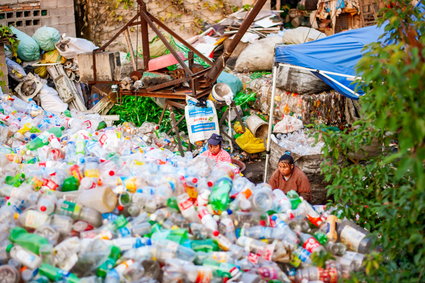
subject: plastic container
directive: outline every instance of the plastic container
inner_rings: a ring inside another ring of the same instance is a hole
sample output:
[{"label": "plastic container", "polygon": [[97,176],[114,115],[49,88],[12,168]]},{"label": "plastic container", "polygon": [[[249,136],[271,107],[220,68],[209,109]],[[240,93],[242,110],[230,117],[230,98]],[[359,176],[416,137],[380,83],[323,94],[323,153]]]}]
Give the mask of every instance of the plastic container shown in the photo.
[{"label": "plastic container", "polygon": [[212,89],[211,94],[209,97],[210,100],[217,104],[221,104],[226,102],[227,101],[223,98],[226,96],[233,98],[233,94],[234,95],[230,86],[224,83],[218,83],[214,85]]},{"label": "plastic container", "polygon": [[78,198],[78,202],[85,206],[95,209],[101,213],[105,213],[113,211],[115,209],[117,202],[117,195],[113,192],[111,188],[103,186],[92,189],[86,190],[82,190]]},{"label": "plastic container", "polygon": [[368,231],[355,224],[351,221],[347,220],[343,220],[340,224],[337,225],[337,229],[340,241],[346,245],[348,249],[357,252],[362,253],[366,253],[370,251],[372,242],[371,238],[368,238]]},{"label": "plastic container", "polygon": [[259,116],[255,115],[251,115],[246,119],[246,123],[249,129],[255,137],[263,139],[267,139],[268,129],[268,123],[261,119]]}]

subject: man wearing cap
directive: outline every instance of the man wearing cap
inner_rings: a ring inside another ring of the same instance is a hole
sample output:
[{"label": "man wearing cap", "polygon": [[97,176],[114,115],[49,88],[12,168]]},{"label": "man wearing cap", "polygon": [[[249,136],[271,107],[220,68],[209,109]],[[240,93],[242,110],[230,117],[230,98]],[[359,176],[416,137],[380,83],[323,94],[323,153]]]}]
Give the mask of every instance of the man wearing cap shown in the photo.
[{"label": "man wearing cap", "polygon": [[227,162],[231,163],[231,159],[230,154],[221,148],[222,143],[223,139],[221,136],[214,133],[211,136],[208,140],[208,150],[201,154],[201,156],[205,156],[213,159],[217,162]]},{"label": "man wearing cap", "polygon": [[270,178],[268,183],[272,186],[273,189],[279,189],[286,193],[291,190],[295,191],[307,201],[311,201],[311,186],[308,178],[303,171],[294,164],[294,160],[290,154],[286,153],[281,156],[278,163],[278,167],[275,171]]}]

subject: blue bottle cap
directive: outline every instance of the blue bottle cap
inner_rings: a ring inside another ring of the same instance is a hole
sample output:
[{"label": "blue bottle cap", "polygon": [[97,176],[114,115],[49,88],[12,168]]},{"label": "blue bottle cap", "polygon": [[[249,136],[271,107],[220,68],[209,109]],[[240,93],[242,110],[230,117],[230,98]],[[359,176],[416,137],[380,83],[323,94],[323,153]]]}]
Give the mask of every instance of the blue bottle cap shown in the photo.
[{"label": "blue bottle cap", "polygon": [[234,212],[230,209],[228,209],[226,210],[228,215],[230,215]]}]

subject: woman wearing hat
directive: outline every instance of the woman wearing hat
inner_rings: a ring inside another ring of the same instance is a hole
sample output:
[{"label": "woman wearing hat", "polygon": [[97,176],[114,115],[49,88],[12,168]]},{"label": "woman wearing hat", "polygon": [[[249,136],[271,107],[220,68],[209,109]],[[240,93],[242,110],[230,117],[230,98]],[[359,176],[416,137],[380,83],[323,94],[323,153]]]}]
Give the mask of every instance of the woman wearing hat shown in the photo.
[{"label": "woman wearing hat", "polygon": [[309,181],[307,177],[301,169],[294,165],[294,161],[291,155],[286,153],[281,156],[278,163],[278,167],[275,171],[270,178],[268,183],[272,186],[273,189],[279,189],[286,193],[291,190],[295,191],[307,201],[311,201],[311,187]]},{"label": "woman wearing hat", "polygon": [[208,150],[202,153],[201,156],[205,156],[213,159],[217,162],[227,162],[231,163],[231,159],[230,154],[221,148],[222,143],[223,139],[221,136],[214,133],[211,136],[208,140]]}]

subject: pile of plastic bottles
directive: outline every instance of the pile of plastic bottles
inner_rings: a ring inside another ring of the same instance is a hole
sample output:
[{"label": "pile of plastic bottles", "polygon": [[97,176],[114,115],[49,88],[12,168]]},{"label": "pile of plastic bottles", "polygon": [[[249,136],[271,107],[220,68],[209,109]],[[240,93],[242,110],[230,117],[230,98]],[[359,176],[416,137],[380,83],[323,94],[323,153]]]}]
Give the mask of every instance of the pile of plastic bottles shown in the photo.
[{"label": "pile of plastic bottles", "polygon": [[278,144],[282,147],[298,155],[302,156],[309,155],[322,154],[322,149],[325,144],[321,141],[316,142],[315,138],[309,135],[304,129],[296,131],[286,134],[280,134],[272,135],[272,140]]},{"label": "pile of plastic bottles", "polygon": [[[0,282],[151,282],[335,282],[361,268],[364,255],[370,249],[370,241],[366,231],[348,220],[339,220],[325,206],[312,206],[293,191],[286,194],[279,190],[273,190],[266,184],[255,185],[244,177],[236,174],[232,164],[215,164],[212,160],[201,157],[193,158],[187,153],[184,158],[168,150],[148,143],[137,134],[138,129],[130,126],[107,127],[97,115],[86,116],[75,113],[60,115],[45,112],[34,103],[28,103],[2,95],[0,107],[1,134],[0,159],[0,206]],[[313,256],[326,251],[334,256],[324,267],[313,266]]]}]

